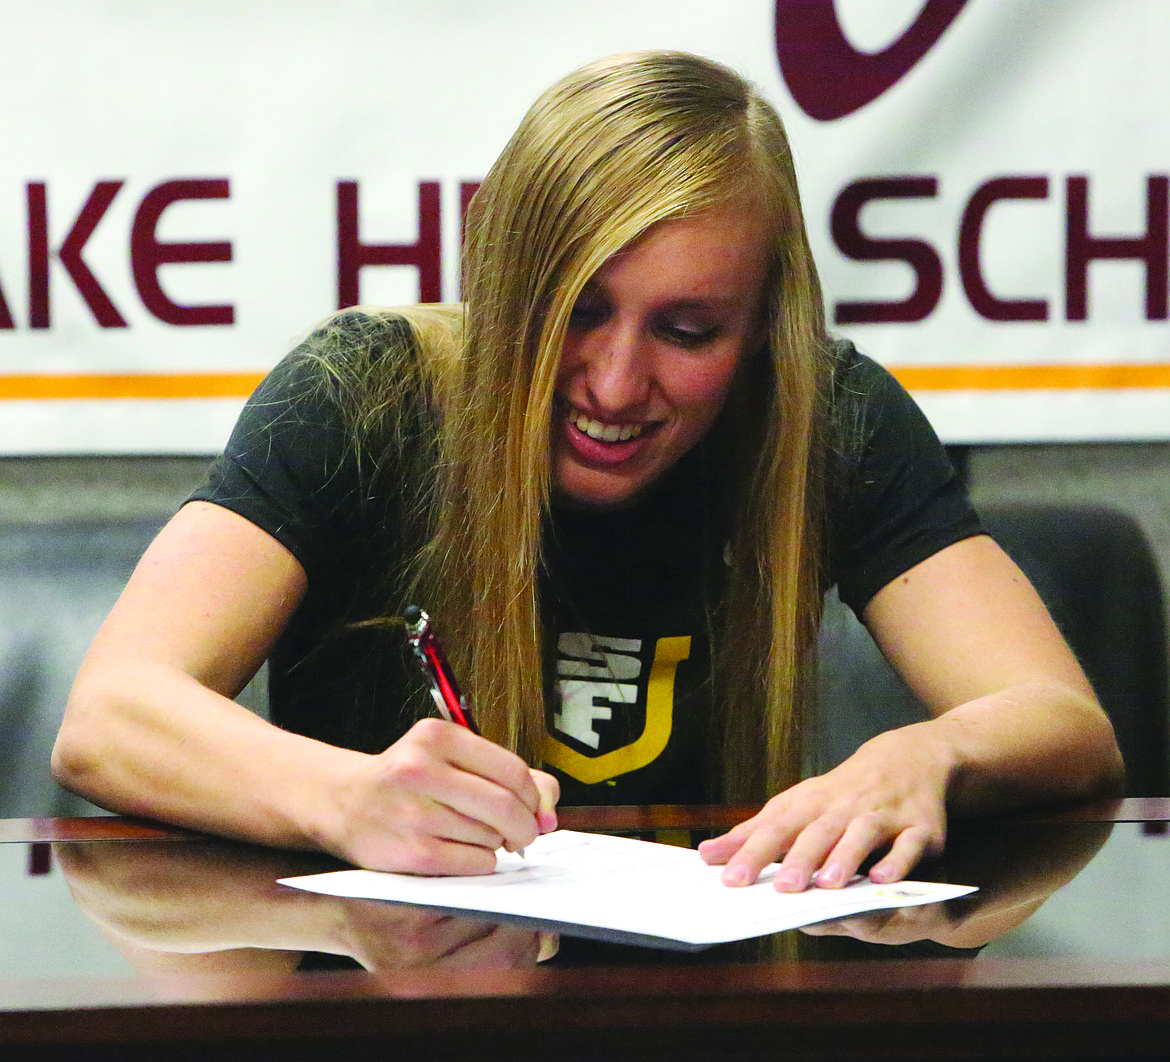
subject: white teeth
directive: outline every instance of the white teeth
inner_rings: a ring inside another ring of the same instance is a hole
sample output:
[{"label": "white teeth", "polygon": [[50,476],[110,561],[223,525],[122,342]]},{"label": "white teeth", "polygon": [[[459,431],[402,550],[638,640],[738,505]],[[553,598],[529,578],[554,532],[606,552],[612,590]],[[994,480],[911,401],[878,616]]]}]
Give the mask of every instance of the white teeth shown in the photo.
[{"label": "white teeth", "polygon": [[570,420],[581,432],[598,441],[611,442],[627,441],[640,435],[642,430],[642,424],[627,425],[605,424],[580,414],[572,414]]}]

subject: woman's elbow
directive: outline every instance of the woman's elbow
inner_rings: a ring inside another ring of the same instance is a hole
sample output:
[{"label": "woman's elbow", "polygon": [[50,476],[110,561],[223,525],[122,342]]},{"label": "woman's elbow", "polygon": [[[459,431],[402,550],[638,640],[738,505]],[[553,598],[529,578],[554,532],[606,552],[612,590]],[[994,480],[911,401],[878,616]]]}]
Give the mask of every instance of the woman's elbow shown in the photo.
[{"label": "woman's elbow", "polygon": [[1080,774],[1084,781],[1085,796],[1108,797],[1124,795],[1126,787],[1126,766],[1119,745],[1113,723],[1092,692],[1087,696],[1075,697],[1081,704],[1084,715],[1077,729],[1077,757],[1080,762]]},{"label": "woman's elbow", "polygon": [[1097,788],[1101,796],[1122,796],[1126,790],[1126,766],[1112,724],[1106,716],[1105,723],[1105,730],[1100,739],[1098,756],[1101,766]]},{"label": "woman's elbow", "polygon": [[50,756],[50,769],[53,779],[64,788],[91,799],[97,795],[100,788],[101,766],[104,759],[100,747],[102,733],[108,733],[108,728],[101,721],[106,698],[90,684],[79,680],[70,695]]},{"label": "woman's elbow", "polygon": [[88,758],[64,725],[59,731],[51,753],[50,762],[51,776],[58,785],[72,792],[80,793],[83,785],[82,781],[90,772]]}]

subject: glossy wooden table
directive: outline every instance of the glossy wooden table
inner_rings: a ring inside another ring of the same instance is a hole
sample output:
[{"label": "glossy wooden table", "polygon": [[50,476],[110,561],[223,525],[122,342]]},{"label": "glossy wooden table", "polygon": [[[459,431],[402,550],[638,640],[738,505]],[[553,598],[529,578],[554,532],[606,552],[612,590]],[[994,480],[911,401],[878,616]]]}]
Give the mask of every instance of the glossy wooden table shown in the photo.
[{"label": "glossy wooden table", "polygon": [[[301,855],[253,849],[124,819],[0,821],[0,907],[9,930],[0,959],[0,1059],[140,1059],[669,1059],[1168,1058],[1170,1048],[1170,800],[1132,800],[1059,809],[953,829],[947,857],[918,874],[980,885],[973,900],[918,909],[916,916],[882,915],[816,931],[685,954],[562,937],[551,958],[548,934],[520,925],[493,928],[373,901],[311,901],[275,884],[275,878],[321,862]],[[561,824],[569,828],[678,833],[720,827],[742,816],[743,809],[564,809]],[[341,923],[348,941],[360,936],[367,970],[351,960],[272,948],[267,939],[312,942]],[[440,934],[454,934],[454,944],[433,948]]]}]

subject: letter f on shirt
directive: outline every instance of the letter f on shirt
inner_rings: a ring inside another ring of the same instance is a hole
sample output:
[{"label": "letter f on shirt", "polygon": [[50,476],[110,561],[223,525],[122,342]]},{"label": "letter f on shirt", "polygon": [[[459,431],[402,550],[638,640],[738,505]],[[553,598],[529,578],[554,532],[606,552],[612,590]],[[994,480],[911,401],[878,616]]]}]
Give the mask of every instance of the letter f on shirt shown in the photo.
[{"label": "letter f on shirt", "polygon": [[612,703],[636,704],[638,691],[636,683],[615,681],[622,679],[638,679],[642,664],[636,655],[641,647],[641,639],[601,638],[580,632],[562,632],[558,642],[558,672],[560,678],[561,711],[554,716],[553,724],[563,734],[593,748],[599,748],[600,739],[593,722],[612,718]]}]

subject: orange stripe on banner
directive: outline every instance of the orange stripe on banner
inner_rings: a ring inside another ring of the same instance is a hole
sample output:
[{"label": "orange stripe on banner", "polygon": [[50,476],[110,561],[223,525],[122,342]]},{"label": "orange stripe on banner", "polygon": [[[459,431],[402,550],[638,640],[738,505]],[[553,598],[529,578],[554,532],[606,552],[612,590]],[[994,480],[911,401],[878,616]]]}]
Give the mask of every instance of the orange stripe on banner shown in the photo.
[{"label": "orange stripe on banner", "polygon": [[894,365],[886,367],[910,391],[1006,390],[1170,388],[1170,363],[1155,364],[1057,365],[948,365],[916,366]]},{"label": "orange stripe on banner", "polygon": [[[1154,364],[1060,365],[967,365],[887,366],[896,378],[910,391],[954,391],[1170,388],[1170,363]],[[261,372],[235,373],[44,375],[29,374],[0,376],[0,400],[169,399],[248,398],[264,376]]]},{"label": "orange stripe on banner", "polygon": [[0,400],[109,399],[172,399],[247,398],[263,378],[263,372],[246,373],[130,374],[76,375],[22,375],[0,376]]}]

